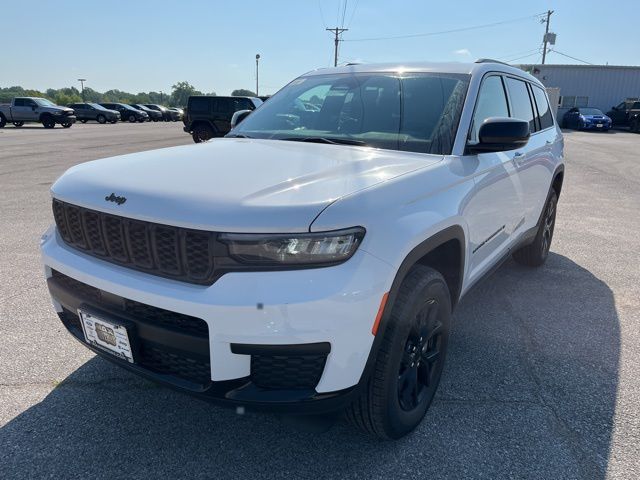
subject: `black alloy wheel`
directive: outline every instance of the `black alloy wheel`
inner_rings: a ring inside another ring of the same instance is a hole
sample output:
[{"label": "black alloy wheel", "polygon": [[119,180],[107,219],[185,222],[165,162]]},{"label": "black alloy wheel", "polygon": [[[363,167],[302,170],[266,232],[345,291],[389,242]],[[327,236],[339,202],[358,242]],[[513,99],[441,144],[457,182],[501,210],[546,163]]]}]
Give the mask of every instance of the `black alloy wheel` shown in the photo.
[{"label": "black alloy wheel", "polygon": [[128,121],[131,123],[135,123],[136,122],[136,118],[135,114],[130,114],[128,117]]},{"label": "black alloy wheel", "polygon": [[103,124],[107,123],[106,122],[106,118],[103,114],[99,114],[96,119],[98,123]]},{"label": "black alloy wheel", "polygon": [[431,400],[437,387],[439,377],[442,370],[444,358],[440,355],[442,343],[443,325],[438,316],[438,301],[432,298],[427,300],[417,313],[412,323],[410,332],[403,350],[403,354],[399,369],[397,387],[399,404],[404,411],[413,411],[427,399]]}]

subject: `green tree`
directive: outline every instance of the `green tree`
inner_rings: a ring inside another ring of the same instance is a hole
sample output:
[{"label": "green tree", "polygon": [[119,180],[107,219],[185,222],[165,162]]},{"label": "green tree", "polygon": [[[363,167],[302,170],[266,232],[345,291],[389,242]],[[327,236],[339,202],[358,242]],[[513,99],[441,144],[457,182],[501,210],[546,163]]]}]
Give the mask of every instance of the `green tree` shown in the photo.
[{"label": "green tree", "polygon": [[247,89],[237,89],[232,91],[231,95],[234,96],[241,96],[254,97],[256,96],[255,92],[252,91]]},{"label": "green tree", "polygon": [[186,81],[178,82],[172,86],[172,91],[171,96],[168,103],[173,106],[183,106],[187,105],[188,97],[194,95],[202,95],[202,92],[196,90],[194,86],[190,84]]}]

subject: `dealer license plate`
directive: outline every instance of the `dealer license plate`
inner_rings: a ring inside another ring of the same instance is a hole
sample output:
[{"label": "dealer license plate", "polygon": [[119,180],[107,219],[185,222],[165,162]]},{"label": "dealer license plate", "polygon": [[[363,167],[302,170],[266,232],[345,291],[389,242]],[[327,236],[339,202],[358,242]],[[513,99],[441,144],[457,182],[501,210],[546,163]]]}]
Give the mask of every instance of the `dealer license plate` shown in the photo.
[{"label": "dealer license plate", "polygon": [[124,326],[115,323],[105,319],[100,316],[79,309],[78,313],[82,321],[83,332],[87,343],[107,351],[112,354],[131,363],[134,363],[131,345],[127,330]]},{"label": "dealer license plate", "polygon": [[603,124],[597,124],[597,126],[596,124],[597,128],[602,128],[603,126]]}]

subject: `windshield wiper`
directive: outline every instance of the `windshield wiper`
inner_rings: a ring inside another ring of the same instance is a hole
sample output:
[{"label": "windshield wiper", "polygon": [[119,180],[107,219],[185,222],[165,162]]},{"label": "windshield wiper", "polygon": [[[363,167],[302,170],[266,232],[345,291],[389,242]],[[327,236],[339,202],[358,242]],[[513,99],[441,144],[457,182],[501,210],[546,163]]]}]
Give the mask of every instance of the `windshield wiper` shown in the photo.
[{"label": "windshield wiper", "polygon": [[311,137],[293,137],[281,138],[278,140],[289,141],[293,141],[315,143],[338,144],[351,145],[362,146],[366,146],[366,142],[358,140],[352,139],[338,138],[318,137],[315,136]]},{"label": "windshield wiper", "polygon": [[224,136],[227,138],[254,138],[243,134],[228,134]]}]

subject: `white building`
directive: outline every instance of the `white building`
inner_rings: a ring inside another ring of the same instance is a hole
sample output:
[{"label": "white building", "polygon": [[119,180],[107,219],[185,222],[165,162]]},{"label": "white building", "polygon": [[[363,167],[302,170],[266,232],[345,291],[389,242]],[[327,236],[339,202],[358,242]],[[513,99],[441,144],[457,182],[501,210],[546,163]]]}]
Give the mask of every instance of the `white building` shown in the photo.
[{"label": "white building", "polygon": [[640,99],[640,66],[577,65],[531,64],[519,65],[519,67],[535,76],[548,88],[559,88],[558,112],[558,119],[569,109],[573,107],[594,107],[606,112],[626,99]]}]

